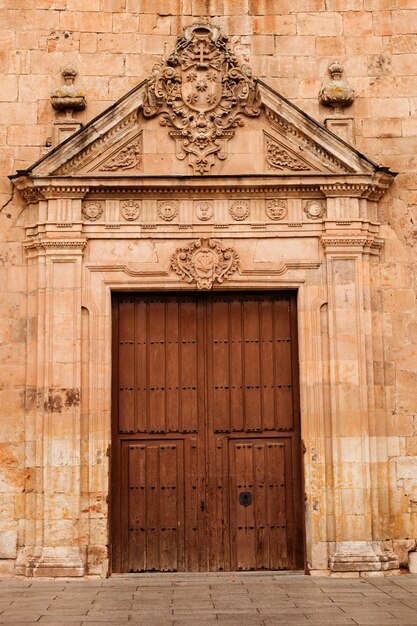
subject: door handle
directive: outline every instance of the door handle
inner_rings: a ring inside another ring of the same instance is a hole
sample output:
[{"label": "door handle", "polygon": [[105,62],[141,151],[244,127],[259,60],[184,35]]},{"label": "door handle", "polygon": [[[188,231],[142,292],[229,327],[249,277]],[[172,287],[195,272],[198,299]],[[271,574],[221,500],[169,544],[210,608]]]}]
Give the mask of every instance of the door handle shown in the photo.
[{"label": "door handle", "polygon": [[200,502],[200,511],[203,512],[205,511],[205,503],[202,499]]}]

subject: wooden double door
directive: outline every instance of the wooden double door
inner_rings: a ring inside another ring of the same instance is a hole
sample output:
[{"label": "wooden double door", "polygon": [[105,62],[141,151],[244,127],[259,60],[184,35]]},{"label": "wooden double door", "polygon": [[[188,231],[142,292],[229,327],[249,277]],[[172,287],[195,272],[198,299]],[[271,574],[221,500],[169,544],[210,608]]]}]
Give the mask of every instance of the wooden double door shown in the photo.
[{"label": "wooden double door", "polygon": [[201,294],[118,294],[113,301],[113,415],[111,509],[112,572],[172,571],[216,571],[297,569],[304,567],[302,489],[300,447],[296,315],[296,299],[293,293],[222,293]]}]

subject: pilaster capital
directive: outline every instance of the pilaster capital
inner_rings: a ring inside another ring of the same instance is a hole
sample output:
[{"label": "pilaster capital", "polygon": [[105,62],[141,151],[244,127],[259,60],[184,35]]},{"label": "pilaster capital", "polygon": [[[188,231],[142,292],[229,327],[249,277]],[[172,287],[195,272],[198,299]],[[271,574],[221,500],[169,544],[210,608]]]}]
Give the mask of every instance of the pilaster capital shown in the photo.
[{"label": "pilaster capital", "polygon": [[23,244],[25,250],[29,253],[45,253],[50,252],[57,253],[82,254],[87,243],[87,240],[83,238],[65,239],[57,239],[35,238],[32,240],[26,240]]},{"label": "pilaster capital", "polygon": [[346,234],[340,235],[323,235],[321,238],[321,242],[326,254],[338,253],[342,252],[355,253],[380,254],[379,253],[384,244],[384,240],[369,233],[368,234],[358,235],[357,234],[353,235]]}]

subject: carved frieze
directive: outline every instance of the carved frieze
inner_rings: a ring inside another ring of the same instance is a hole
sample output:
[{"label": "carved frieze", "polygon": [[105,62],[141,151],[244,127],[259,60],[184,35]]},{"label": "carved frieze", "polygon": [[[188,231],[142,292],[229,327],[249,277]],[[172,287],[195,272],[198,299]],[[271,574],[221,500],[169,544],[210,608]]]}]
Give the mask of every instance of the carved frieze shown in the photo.
[{"label": "carved frieze", "polygon": [[137,201],[129,200],[131,201],[126,201],[121,204],[120,212],[123,218],[128,221],[134,221],[139,217],[141,209],[141,203]]},{"label": "carved frieze", "polygon": [[317,200],[310,200],[305,203],[303,209],[309,219],[316,220],[321,219],[325,213],[325,205],[323,201]]},{"label": "carved frieze", "polygon": [[220,240],[214,239],[202,239],[202,238],[188,244],[188,245],[182,248],[178,248],[172,256],[170,267],[174,271],[183,279],[190,283],[195,282],[198,289],[211,289],[215,281],[221,283],[238,269],[239,258],[237,253],[233,248],[225,246]]},{"label": "carved frieze", "polygon": [[90,221],[96,221],[102,216],[103,212],[103,203],[98,201],[94,201],[92,202],[87,202],[83,204],[82,211],[84,218]]},{"label": "carved frieze", "polygon": [[161,116],[161,125],[171,128],[170,135],[176,142],[176,154],[179,159],[188,157],[195,174],[207,174],[215,162],[214,155],[221,159],[227,159],[227,143],[234,135],[236,127],[244,125],[244,116],[254,117],[260,114],[260,98],[256,82],[252,78],[250,68],[238,60],[227,45],[227,39],[216,26],[201,21],[185,28],[183,36],[179,38],[175,49],[165,62],[155,66],[153,75],[148,84],[143,111],[145,117]]},{"label": "carved frieze", "polygon": [[287,204],[286,200],[280,199],[271,199],[266,201],[266,205],[265,210],[268,217],[272,220],[280,220],[284,218],[287,214]]},{"label": "carved frieze", "polygon": [[245,200],[236,200],[231,203],[229,210],[231,216],[233,220],[242,221],[248,218],[250,214],[250,203]]}]

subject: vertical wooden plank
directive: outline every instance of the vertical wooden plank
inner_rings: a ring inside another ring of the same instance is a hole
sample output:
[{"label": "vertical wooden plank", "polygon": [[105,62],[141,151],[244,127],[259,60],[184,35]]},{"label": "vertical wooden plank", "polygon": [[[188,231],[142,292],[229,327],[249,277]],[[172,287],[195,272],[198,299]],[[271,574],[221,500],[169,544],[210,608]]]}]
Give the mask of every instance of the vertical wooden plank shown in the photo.
[{"label": "vertical wooden plank", "polygon": [[167,428],[168,432],[179,432],[181,429],[180,404],[179,375],[179,369],[178,365],[179,355],[179,302],[177,298],[169,298],[167,301],[166,316],[166,393]]},{"label": "vertical wooden plank", "polygon": [[260,424],[259,425],[262,431],[271,430],[275,429],[274,374],[274,349],[273,326],[273,301],[270,297],[260,301],[260,340],[261,362],[261,403],[262,407]]},{"label": "vertical wooden plank", "polygon": [[213,299],[209,306],[209,310],[208,323],[211,327],[211,341],[207,348],[212,350],[211,370],[209,380],[211,379],[210,392],[212,396],[212,404],[214,432],[228,432],[230,429],[230,411],[229,407],[230,385],[229,367],[230,351],[229,310],[229,301],[226,299],[223,300]]},{"label": "vertical wooden plank", "polygon": [[119,424],[119,433],[135,432],[135,368],[134,364],[135,358],[135,306],[134,301],[121,301],[119,304],[119,326],[118,330],[119,334],[119,379],[118,383],[119,389],[119,404],[118,408]]},{"label": "vertical wooden plank", "polygon": [[184,497],[185,517],[184,521],[185,533],[185,569],[188,571],[200,571],[199,552],[200,549],[199,545],[201,541],[200,537],[199,518],[199,485],[198,456],[197,439],[193,437],[185,440],[184,459],[184,469],[185,473],[184,484]]},{"label": "vertical wooden plank", "polygon": [[243,326],[244,332],[243,336],[244,346],[244,376],[245,398],[245,430],[249,431],[260,430],[261,403],[260,378],[260,347],[259,343],[260,339],[259,318],[259,302],[254,298],[249,298],[244,301],[244,307]]},{"label": "vertical wooden plank", "polygon": [[275,344],[274,359],[275,383],[276,393],[275,397],[276,407],[275,429],[279,430],[291,430],[293,426],[292,382],[291,345],[290,312],[289,299],[277,299],[274,304],[274,314]]},{"label": "vertical wooden plank", "polygon": [[165,395],[165,369],[166,365],[165,360],[165,302],[162,300],[155,300],[150,302],[148,314],[148,326],[149,330],[148,345],[148,383],[150,432],[161,433],[166,431],[165,416],[166,416]]},{"label": "vertical wooden plank", "polygon": [[261,440],[254,440],[254,452],[253,456],[254,466],[254,495],[255,517],[256,539],[256,569],[270,569],[269,552],[270,548],[269,543],[269,528],[267,520],[268,514],[268,507],[267,496],[268,490],[265,472],[266,472],[266,449],[265,442]]},{"label": "vertical wooden plank", "polygon": [[160,501],[158,496],[160,487],[159,476],[159,454],[157,441],[147,444],[146,455],[146,483],[147,487],[146,492],[146,562],[145,569],[148,571],[158,571],[160,567],[159,542],[160,514],[159,507]]},{"label": "vertical wooden plank", "polygon": [[159,485],[159,515],[160,571],[178,571],[183,542],[182,537],[184,530],[182,511],[183,501],[183,494],[179,488],[180,484],[178,473],[179,465],[183,465],[178,453],[181,442],[168,442],[159,445],[160,484]]},{"label": "vertical wooden plank", "polygon": [[243,308],[242,297],[231,299],[229,313],[230,319],[229,323],[230,333],[230,410],[231,414],[230,421],[230,430],[235,432],[244,430],[244,398],[245,392],[244,388],[243,365],[244,356],[243,331]]},{"label": "vertical wooden plank", "polygon": [[145,460],[146,454],[144,445],[129,445],[128,474],[128,509],[129,543],[128,572],[144,571],[145,567],[145,538],[146,514],[145,503],[146,499],[145,492]]},{"label": "vertical wooden plank", "polygon": [[137,432],[148,432],[149,428],[149,417],[147,397],[148,397],[148,382],[147,341],[148,332],[147,323],[147,316],[148,302],[142,298],[136,300],[136,355],[135,359],[136,367],[136,401],[135,405],[136,411],[136,424]]},{"label": "vertical wooden plank", "polygon": [[197,330],[197,303],[190,299],[184,299],[180,304],[180,354],[179,367],[180,373],[179,377],[180,383],[182,432],[196,432],[198,421],[198,372],[201,365],[198,359]]},{"label": "vertical wooden plank", "polygon": [[287,540],[287,529],[286,525],[287,511],[284,454],[284,443],[267,442],[267,446],[266,456],[267,478],[269,487],[268,492],[270,519],[270,565],[271,569],[288,569]]}]

